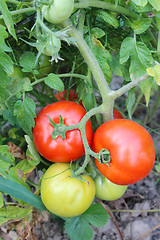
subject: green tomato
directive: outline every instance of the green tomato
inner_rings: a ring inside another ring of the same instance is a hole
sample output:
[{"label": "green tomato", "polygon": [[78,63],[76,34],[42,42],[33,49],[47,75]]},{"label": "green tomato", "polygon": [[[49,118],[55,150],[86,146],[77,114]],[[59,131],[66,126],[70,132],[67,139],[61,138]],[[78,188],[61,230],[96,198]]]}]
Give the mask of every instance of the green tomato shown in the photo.
[{"label": "green tomato", "polygon": [[14,69],[13,73],[11,74],[8,75],[13,79],[22,78],[23,78],[23,73],[20,68],[20,67],[15,66]]},{"label": "green tomato", "polygon": [[90,176],[85,175],[81,175],[82,180],[77,178],[71,177],[71,171],[69,163],[53,163],[47,170],[44,175],[42,179],[41,186],[41,195],[42,201],[48,210],[54,214],[63,217],[72,217],[80,215],[88,209],[92,203],[94,199],[95,195],[95,187],[94,182]]},{"label": "green tomato", "polygon": [[113,183],[106,178],[102,176],[97,176],[94,181],[96,189],[96,197],[102,200],[110,201],[118,199],[123,196],[123,195],[126,191],[128,186],[124,185],[118,185]]},{"label": "green tomato", "polygon": [[59,24],[63,22],[68,19],[71,15],[74,7],[74,0],[52,0],[52,4],[50,6],[48,5],[44,5],[42,8],[42,12],[45,19],[49,22],[55,24]]},{"label": "green tomato", "polygon": [[52,36],[49,37],[47,41],[43,42],[42,43],[43,48],[42,46],[41,48],[41,43],[38,39],[37,42],[37,50],[40,51],[41,51],[41,53],[47,56],[52,56],[52,59],[51,60],[55,59],[56,62],[58,58],[59,58],[58,53],[59,52],[61,47],[61,43],[60,39],[52,35]]},{"label": "green tomato", "polygon": [[37,78],[41,78],[46,76],[48,74],[52,72],[52,65],[50,61],[50,57],[46,55],[42,54],[41,54],[38,60],[38,68],[39,74],[36,75]]}]

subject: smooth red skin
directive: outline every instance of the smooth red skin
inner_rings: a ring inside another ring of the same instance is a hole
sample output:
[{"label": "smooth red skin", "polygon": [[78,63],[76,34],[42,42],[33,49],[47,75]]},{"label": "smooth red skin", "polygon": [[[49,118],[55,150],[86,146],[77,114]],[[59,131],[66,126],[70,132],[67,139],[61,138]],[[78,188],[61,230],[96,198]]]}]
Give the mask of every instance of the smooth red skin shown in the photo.
[{"label": "smooth red skin", "polygon": [[122,115],[118,110],[114,109],[113,110],[113,118],[116,119],[123,119],[123,116]]},{"label": "smooth red skin", "polygon": [[93,143],[92,147],[95,152],[98,152],[102,149],[108,149],[110,152],[111,160],[108,166],[104,164],[99,163],[97,159],[94,160],[100,172],[113,183],[121,185],[126,185],[133,184],[141,180],[147,176],[152,169],[155,161],[155,151],[154,144],[152,138],[145,128],[133,121],[125,119],[115,119],[110,121],[106,122],[99,127],[96,131],[93,138]]},{"label": "smooth red skin", "polygon": [[[67,101],[59,101],[61,102],[56,102],[46,106],[39,112],[35,121],[35,126],[33,129],[33,140],[36,148],[39,153],[44,157],[50,161],[55,162],[67,162],[74,161],[78,159],[84,155],[84,148],[80,131],[78,130],[73,130],[66,132],[66,138],[63,140],[61,136],[58,136],[54,141],[51,136],[54,129],[50,123],[47,114],[49,115],[53,122],[58,123],[59,121],[59,115],[61,115],[64,121],[64,125],[73,125],[79,123],[87,111],[79,104],[75,102]],[[88,120],[85,127],[86,131],[86,135],[88,142],[89,146],[91,146],[92,142],[93,135],[92,128],[90,120]]]}]

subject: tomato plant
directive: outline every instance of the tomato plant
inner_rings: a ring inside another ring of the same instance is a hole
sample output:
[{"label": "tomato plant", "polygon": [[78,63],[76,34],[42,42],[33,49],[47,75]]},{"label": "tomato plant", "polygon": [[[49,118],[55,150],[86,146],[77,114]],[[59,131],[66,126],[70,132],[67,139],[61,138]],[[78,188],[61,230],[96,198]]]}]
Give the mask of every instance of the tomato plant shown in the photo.
[{"label": "tomato plant", "polygon": [[81,214],[89,208],[93,201],[95,196],[95,187],[94,182],[91,177],[84,174],[80,176],[82,179],[75,178],[71,176],[72,172],[68,163],[55,163],[50,166],[47,170],[43,176],[41,184],[41,197],[44,204],[50,212],[62,217],[73,217]]},{"label": "tomato plant", "polygon": [[113,183],[106,178],[107,177],[101,176],[100,175],[96,177],[94,181],[96,190],[96,197],[102,200],[110,201],[119,199],[119,198],[123,196],[123,195],[126,191],[128,186],[122,185],[118,185]]},{"label": "tomato plant", "polygon": [[147,176],[152,169],[155,161],[155,150],[153,141],[149,133],[142,126],[135,122],[130,120],[124,119],[114,119],[102,124],[96,131],[93,138],[93,150],[97,152],[103,149],[107,149],[110,154],[110,160],[109,164],[101,163],[95,158],[95,162],[100,172],[108,179],[112,182],[116,184],[122,185],[126,185],[135,183],[141,180]]},{"label": "tomato plant", "polygon": [[42,7],[42,12],[45,19],[49,22],[55,24],[59,24],[63,22],[69,18],[72,13],[74,6],[74,0],[54,0],[54,1],[52,0],[52,4],[50,6],[46,6],[48,5]]},{"label": "tomato plant", "polygon": [[[40,111],[35,120],[35,126],[33,129],[33,139],[36,147],[39,153],[47,159],[53,162],[66,162],[73,161],[78,159],[84,155],[84,148],[80,131],[76,129],[71,131],[67,131],[65,139],[61,139],[63,138],[57,134],[57,136],[55,140],[52,139],[51,134],[53,133],[54,129],[49,120],[48,115],[54,123],[59,123],[60,119],[59,116],[63,117],[64,125],[71,125],[78,124],[85,114],[86,112],[84,108],[79,104],[74,102],[68,101],[62,101],[48,105]],[[92,140],[92,127],[89,119],[86,124],[85,129],[88,142],[89,146],[91,146]]]}]

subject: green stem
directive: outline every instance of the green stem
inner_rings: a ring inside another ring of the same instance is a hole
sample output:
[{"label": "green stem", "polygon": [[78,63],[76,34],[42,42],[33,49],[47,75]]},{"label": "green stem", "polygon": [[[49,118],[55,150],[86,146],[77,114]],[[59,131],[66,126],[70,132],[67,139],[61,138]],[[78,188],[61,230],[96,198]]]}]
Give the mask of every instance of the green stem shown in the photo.
[{"label": "green stem", "polygon": [[[35,12],[37,10],[33,7],[28,7],[30,8],[25,8],[13,11],[10,11],[10,12],[12,16],[15,15],[26,13],[33,12]],[[3,15],[0,15],[0,19],[3,19]]]},{"label": "green stem", "polygon": [[69,29],[69,34],[73,39],[74,37],[77,46],[80,52],[87,63],[89,68],[90,69],[95,80],[99,88],[103,101],[104,104],[102,113],[104,118],[104,121],[111,119],[112,119],[113,106],[114,102],[111,89],[110,88],[106,80],[103,72],[97,60],[89,47],[85,41],[82,34],[72,26],[72,24],[69,20],[63,23],[64,27]]},{"label": "green stem", "polygon": [[127,9],[127,7],[123,7],[118,5],[113,4],[101,1],[100,1],[87,0],[83,1],[79,3],[75,3],[75,8],[86,8],[90,7],[101,8],[117,12],[133,18],[136,19],[140,18],[139,17],[139,14],[137,14],[132,11]]},{"label": "green stem", "polygon": [[147,73],[142,76],[136,79],[131,82],[130,82],[119,89],[113,92],[113,96],[115,99],[121,96],[126,92],[130,90],[132,88],[136,86],[145,80],[150,77]]}]

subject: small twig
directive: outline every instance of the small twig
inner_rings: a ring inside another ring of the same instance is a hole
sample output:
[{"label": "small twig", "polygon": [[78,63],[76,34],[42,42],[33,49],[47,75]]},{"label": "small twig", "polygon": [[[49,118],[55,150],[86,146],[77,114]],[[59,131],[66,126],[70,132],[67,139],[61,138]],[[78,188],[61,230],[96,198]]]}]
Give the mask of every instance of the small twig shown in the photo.
[{"label": "small twig", "polygon": [[136,240],[140,240],[143,239],[153,231],[158,228],[160,227],[160,224],[159,224],[154,227],[150,229],[145,233],[138,237]]},{"label": "small twig", "polygon": [[47,238],[46,234],[44,230],[43,224],[41,222],[40,226],[41,225],[42,232],[45,240],[47,240]]},{"label": "small twig", "polygon": [[111,218],[117,229],[119,233],[122,240],[124,240],[123,236],[116,221],[115,221],[113,216],[109,210],[108,209],[99,198],[98,200],[99,202],[107,212]]}]

